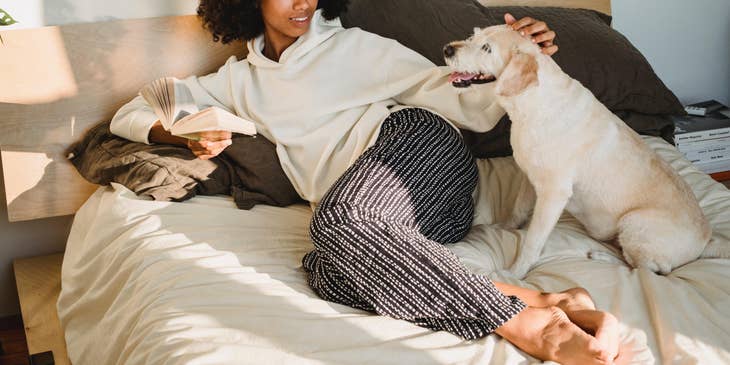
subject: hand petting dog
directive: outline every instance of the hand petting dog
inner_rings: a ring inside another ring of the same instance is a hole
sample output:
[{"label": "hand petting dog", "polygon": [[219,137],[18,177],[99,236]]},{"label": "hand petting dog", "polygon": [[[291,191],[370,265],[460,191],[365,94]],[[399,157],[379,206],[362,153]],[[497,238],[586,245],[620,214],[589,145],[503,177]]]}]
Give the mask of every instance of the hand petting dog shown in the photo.
[{"label": "hand petting dog", "polygon": [[519,31],[522,36],[524,36],[541,47],[542,53],[551,56],[557,52],[559,48],[554,43],[556,33],[549,29],[548,25],[543,21],[536,20],[530,17],[525,17],[519,20],[518,20],[512,15],[507,12],[504,16],[505,22],[507,25],[511,25],[514,30]]}]

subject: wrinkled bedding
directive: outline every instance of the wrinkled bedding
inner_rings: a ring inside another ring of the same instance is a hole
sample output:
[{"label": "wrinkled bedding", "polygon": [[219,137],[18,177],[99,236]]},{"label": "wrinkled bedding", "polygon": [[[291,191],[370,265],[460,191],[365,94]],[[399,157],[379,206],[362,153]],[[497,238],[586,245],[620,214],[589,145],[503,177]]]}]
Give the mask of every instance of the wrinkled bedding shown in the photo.
[{"label": "wrinkled bedding", "polygon": [[[62,272],[62,289],[57,306],[65,333],[69,356],[74,364],[518,364],[538,362],[495,335],[476,341],[464,341],[456,336],[320,300],[307,286],[300,258],[313,247],[306,236],[311,209],[303,204],[284,208],[258,206],[249,211],[238,210],[230,197],[197,197],[183,203],[153,201],[138,197],[120,185],[100,188],[77,213],[67,245]],[[577,221],[565,213],[551,236],[538,263],[522,282],[502,270],[511,263],[525,231],[507,231],[492,225],[508,215],[522,176],[511,158],[479,160],[480,182],[474,227],[463,241],[449,246],[471,270],[497,279],[550,292],[583,285],[591,294],[599,307],[616,315],[622,323],[622,339],[635,354],[634,363],[711,364],[730,363],[730,259],[700,259],[663,276],[628,267],[615,249],[591,239]],[[674,167],[692,187],[712,225],[716,242],[730,244],[730,191],[690,165],[675,148],[655,137],[645,137],[646,142]]]}]

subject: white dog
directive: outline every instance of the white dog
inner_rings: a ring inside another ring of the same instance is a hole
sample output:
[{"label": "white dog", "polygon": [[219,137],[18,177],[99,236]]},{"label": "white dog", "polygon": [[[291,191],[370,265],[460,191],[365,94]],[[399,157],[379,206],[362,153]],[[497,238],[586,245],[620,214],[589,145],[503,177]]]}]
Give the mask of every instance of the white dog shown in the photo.
[{"label": "white dog", "polygon": [[467,87],[474,83],[496,82],[495,90],[498,101],[512,119],[511,140],[515,160],[528,179],[523,184],[508,227],[516,228],[523,224],[534,206],[534,212],[520,253],[511,268],[512,273],[522,278],[539,257],[545,241],[565,208],[578,219],[595,239],[607,241],[617,238],[626,260],[631,266],[665,274],[675,268],[698,258],[705,248],[711,236],[711,229],[689,187],[661,158],[643,143],[639,136],[595,98],[589,90],[563,72],[550,56],[542,54],[539,47],[507,26],[495,26],[476,30],[475,34],[466,41],[452,42],[444,48],[447,64],[456,71],[450,76],[455,87]]}]

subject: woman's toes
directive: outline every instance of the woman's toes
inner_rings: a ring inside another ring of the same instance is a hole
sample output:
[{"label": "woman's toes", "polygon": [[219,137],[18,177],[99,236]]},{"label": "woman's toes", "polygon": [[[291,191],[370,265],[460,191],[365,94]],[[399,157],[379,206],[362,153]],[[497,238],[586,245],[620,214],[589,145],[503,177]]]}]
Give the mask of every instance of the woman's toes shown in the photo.
[{"label": "woman's toes", "polygon": [[608,352],[609,359],[613,360],[618,355],[620,343],[618,321],[612,314],[608,313],[602,312],[603,317],[595,335],[596,339]]},{"label": "woman's toes", "polygon": [[576,287],[560,292],[565,296],[558,305],[562,309],[567,311],[588,310],[596,310],[595,304],[592,299],[588,291],[580,287]]}]

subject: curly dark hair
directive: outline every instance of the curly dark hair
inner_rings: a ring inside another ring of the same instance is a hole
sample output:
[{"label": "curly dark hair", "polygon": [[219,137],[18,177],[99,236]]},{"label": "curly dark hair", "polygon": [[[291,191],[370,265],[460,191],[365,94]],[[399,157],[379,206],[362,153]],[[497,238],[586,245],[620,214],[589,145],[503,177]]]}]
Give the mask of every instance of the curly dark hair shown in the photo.
[{"label": "curly dark hair", "polygon": [[[264,32],[263,18],[258,4],[261,0],[201,0],[196,12],[202,20],[205,28],[212,33],[214,42],[220,41],[224,44],[237,40],[247,40],[255,38]],[[319,0],[317,8],[322,9],[324,18],[330,21],[346,11],[349,0]]]}]

